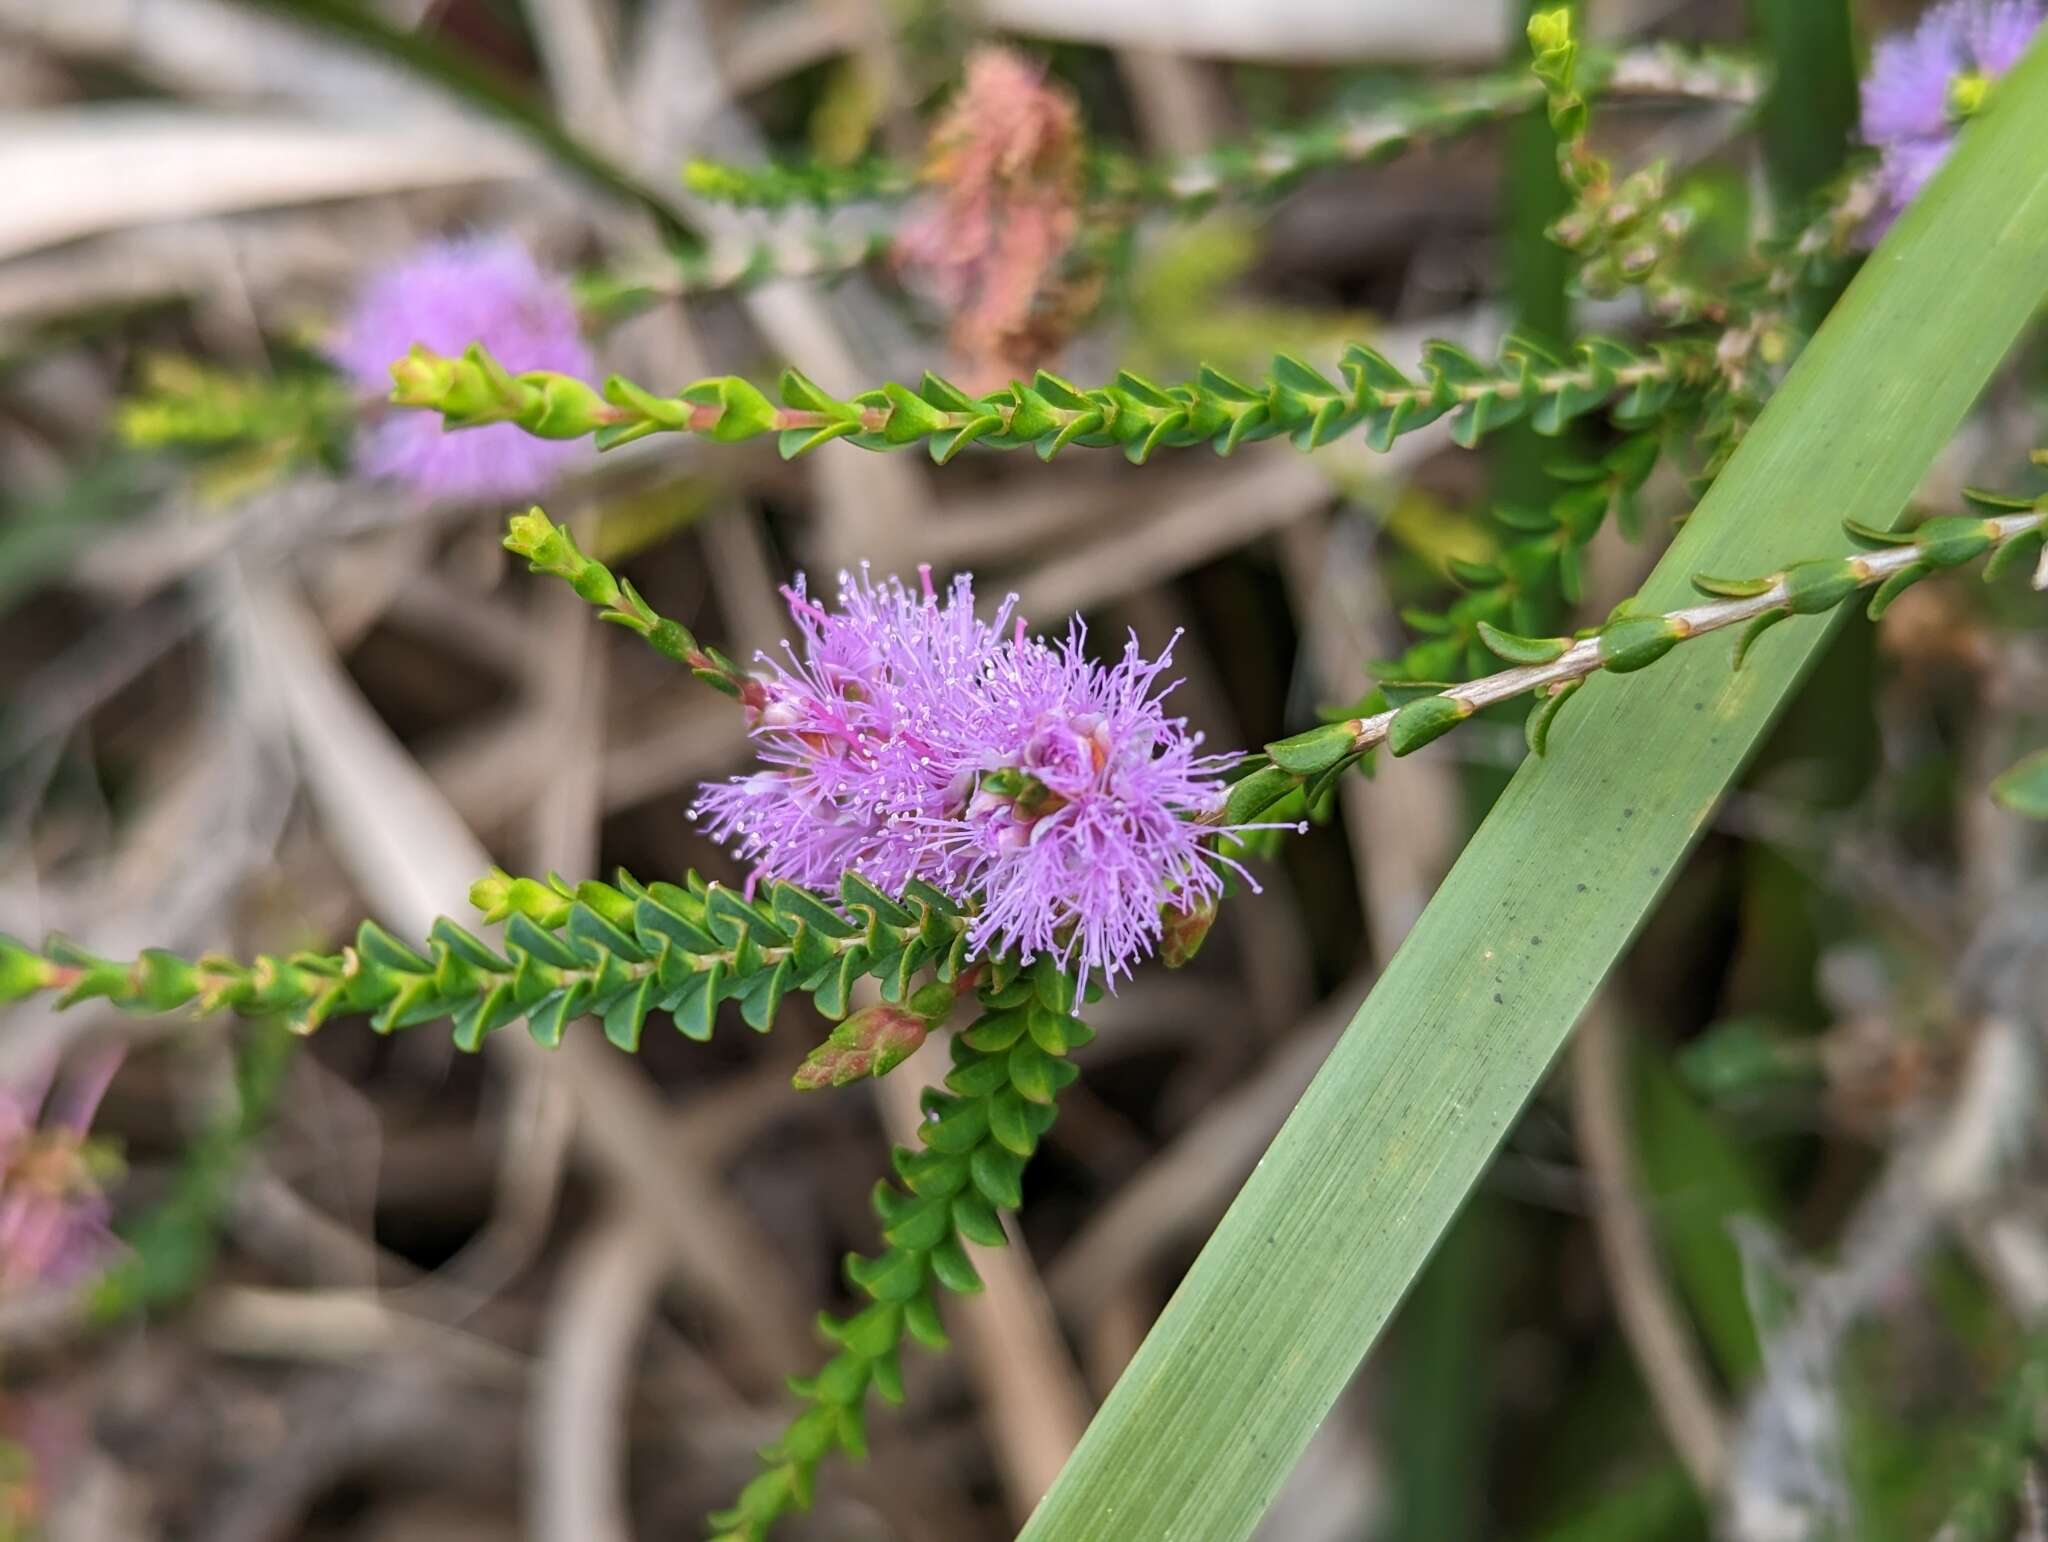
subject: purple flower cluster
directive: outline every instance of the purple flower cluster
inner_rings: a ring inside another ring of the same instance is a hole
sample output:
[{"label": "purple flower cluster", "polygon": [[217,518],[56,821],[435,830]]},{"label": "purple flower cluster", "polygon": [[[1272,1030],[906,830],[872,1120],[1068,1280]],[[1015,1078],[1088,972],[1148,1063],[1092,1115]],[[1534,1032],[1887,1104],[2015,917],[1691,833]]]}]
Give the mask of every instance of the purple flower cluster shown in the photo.
[{"label": "purple flower cluster", "polygon": [[1862,88],[1861,135],[1881,153],[1882,204],[1873,229],[1887,229],[1931,177],[1952,148],[1959,115],[1970,106],[1972,94],[2010,69],[2022,54],[2047,13],[2042,0],[1946,0],[1926,14],[1915,28],[1889,36],[1878,44]]},{"label": "purple flower cluster", "polygon": [[[562,280],[542,270],[518,243],[502,238],[471,238],[435,243],[380,271],[364,285],[329,352],[360,389],[381,399],[391,390],[390,366],[418,343],[452,356],[478,341],[512,372],[545,368],[586,378],[594,372],[593,358],[582,338],[574,301]],[[509,423],[449,431],[434,413],[389,412],[362,432],[356,462],[366,474],[399,481],[424,497],[460,500],[516,499],[540,492],[588,449],[580,442],[540,439]]]},{"label": "purple flower cluster", "polygon": [[1233,863],[1214,848],[1230,828],[1202,822],[1220,812],[1229,757],[1199,754],[1200,738],[1164,709],[1172,647],[1148,661],[1133,638],[1115,665],[1088,659],[1079,621],[1057,645],[1028,635],[1009,597],[988,621],[976,619],[970,578],[959,576],[941,600],[925,568],[918,591],[896,581],[842,575],[837,612],[822,608],[799,583],[786,593],[802,639],[771,666],[753,729],[764,769],[705,789],[691,813],[753,868],[753,876],[829,888],[849,869],[893,893],[914,877],[978,908],[968,939],[975,951],[1053,956],[1080,976],[1111,982],[1159,944],[1165,911],[1187,914],[1214,902]]}]

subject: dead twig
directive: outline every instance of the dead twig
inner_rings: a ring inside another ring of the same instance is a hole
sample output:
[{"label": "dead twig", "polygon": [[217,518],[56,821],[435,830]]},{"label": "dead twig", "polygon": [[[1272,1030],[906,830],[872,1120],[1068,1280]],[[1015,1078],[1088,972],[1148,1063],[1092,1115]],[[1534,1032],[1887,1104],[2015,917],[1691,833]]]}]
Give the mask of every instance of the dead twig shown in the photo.
[{"label": "dead twig", "polygon": [[1642,1200],[1642,1180],[1636,1165],[1625,1090],[1623,1041],[1604,998],[1598,998],[1577,1027],[1572,1048],[1571,1075],[1574,1134],[1589,1177],[1594,1231],[1622,1330],[1674,1451],[1702,1496],[1716,1494],[1727,1458],[1726,1422],[1698,1347],[1667,1280]]}]

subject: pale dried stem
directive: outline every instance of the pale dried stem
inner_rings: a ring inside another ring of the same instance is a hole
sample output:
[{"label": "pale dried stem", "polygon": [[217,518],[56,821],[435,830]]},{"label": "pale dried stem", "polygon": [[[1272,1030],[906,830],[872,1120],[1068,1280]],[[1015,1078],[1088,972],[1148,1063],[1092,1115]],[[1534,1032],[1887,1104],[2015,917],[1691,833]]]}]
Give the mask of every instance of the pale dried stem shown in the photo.
[{"label": "pale dried stem", "polygon": [[[1464,705],[1471,713],[1529,693],[1551,691],[1599,672],[1605,663],[1600,637],[1580,638],[1554,661],[1539,665],[1519,666],[1452,687],[1437,694]],[[1790,596],[1782,577],[1768,589],[1752,597],[1711,601],[1663,613],[1684,639],[1745,623],[1787,607]],[[1893,574],[1924,561],[1917,548],[1907,544],[1851,558],[1866,586],[1880,583]],[[1367,750],[1385,741],[1400,709],[1392,709],[1351,722],[1354,749]],[[1993,518],[1986,521],[1999,529],[1993,547],[2041,527],[2045,515],[2035,512]],[[2036,576],[2036,588],[2048,589],[2048,568]]]},{"label": "pale dried stem", "polygon": [[1624,1042],[1605,997],[1597,998],[1575,1031],[1571,1071],[1574,1134],[1589,1177],[1593,1227],[1620,1324],[1671,1445],[1701,1495],[1716,1493],[1727,1458],[1727,1424],[1696,1342],[1667,1278],[1642,1200],[1643,1181],[1635,1161],[1626,1093]]},{"label": "pale dried stem", "polygon": [[550,1304],[529,1428],[536,1479],[527,1500],[527,1532],[539,1542],[574,1536],[584,1542],[632,1542],[633,1532],[625,1488],[627,1403],[636,1368],[633,1360],[666,1271],[660,1240],[629,1206],[604,1219],[569,1255]]},{"label": "pale dried stem", "polygon": [[[339,856],[371,904],[401,933],[423,935],[437,915],[465,908],[467,883],[490,866],[488,856],[349,682],[296,598],[281,587],[251,595],[243,614],[267,661],[290,683],[286,698],[317,806]],[[712,1176],[673,1161],[666,1117],[652,1088],[605,1045],[572,1035],[553,1053],[522,1035],[500,1034],[488,1041],[494,1053],[544,1058],[577,1106],[580,1144],[658,1230],[678,1274],[717,1322],[722,1346],[758,1387],[793,1369],[809,1327],[773,1248]]]}]

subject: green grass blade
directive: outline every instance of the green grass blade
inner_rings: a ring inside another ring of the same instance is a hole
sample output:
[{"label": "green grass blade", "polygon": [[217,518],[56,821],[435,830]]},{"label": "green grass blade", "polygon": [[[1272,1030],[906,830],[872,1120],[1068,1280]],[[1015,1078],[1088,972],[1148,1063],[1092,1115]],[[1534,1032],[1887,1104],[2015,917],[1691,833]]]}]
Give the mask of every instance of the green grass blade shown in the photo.
[{"label": "green grass blade", "polygon": [[[1686,648],[1648,675],[1596,679],[1557,724],[1547,760],[1525,762],[1221,1224],[1022,1534],[1024,1542],[1232,1542],[1247,1535],[1507,1131],[1597,985],[1635,931],[1830,629],[1820,618],[1776,627],[1737,676],[1717,647]],[[1845,513],[1889,525],[2039,303],[2048,280],[2048,41],[2019,64],[1920,201],[1867,264],[1645,588],[1652,609],[1681,602],[1696,571],[1760,571],[1829,548]]]},{"label": "green grass blade", "polygon": [[1761,108],[1761,128],[1766,161],[1775,190],[1793,208],[1816,196],[1839,169],[1857,118],[1858,98],[1850,8],[1845,0],[1751,0],[1748,9],[1772,67],[1772,83]]}]

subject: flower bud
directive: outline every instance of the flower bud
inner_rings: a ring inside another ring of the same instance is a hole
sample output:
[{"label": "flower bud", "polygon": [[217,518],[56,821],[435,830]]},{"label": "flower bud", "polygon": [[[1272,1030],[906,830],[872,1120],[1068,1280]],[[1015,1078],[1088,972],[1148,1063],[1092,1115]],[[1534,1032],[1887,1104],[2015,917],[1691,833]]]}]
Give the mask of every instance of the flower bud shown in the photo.
[{"label": "flower bud", "polygon": [[1217,915],[1217,901],[1212,895],[1186,911],[1170,905],[1163,907],[1161,913],[1162,933],[1159,952],[1164,965],[1170,969],[1177,969],[1190,962],[1203,945]]},{"label": "flower bud", "polygon": [[23,945],[0,933],[0,1004],[20,1000],[57,984],[57,967]]},{"label": "flower bud", "polygon": [[400,406],[438,409],[453,386],[457,364],[422,344],[415,344],[406,355],[390,365],[393,388],[390,400]]},{"label": "flower bud", "polygon": [[565,923],[572,902],[570,898],[531,877],[514,877],[494,866],[488,874],[472,883],[469,893],[470,904],[482,913],[485,924],[496,924],[516,913],[523,914],[543,927],[551,929]]},{"label": "flower bud", "polygon": [[922,1044],[930,1028],[925,1018],[904,1007],[885,1003],[863,1008],[835,1027],[827,1039],[812,1050],[791,1080],[798,1091],[843,1086],[865,1078],[884,1075],[910,1056]]}]

